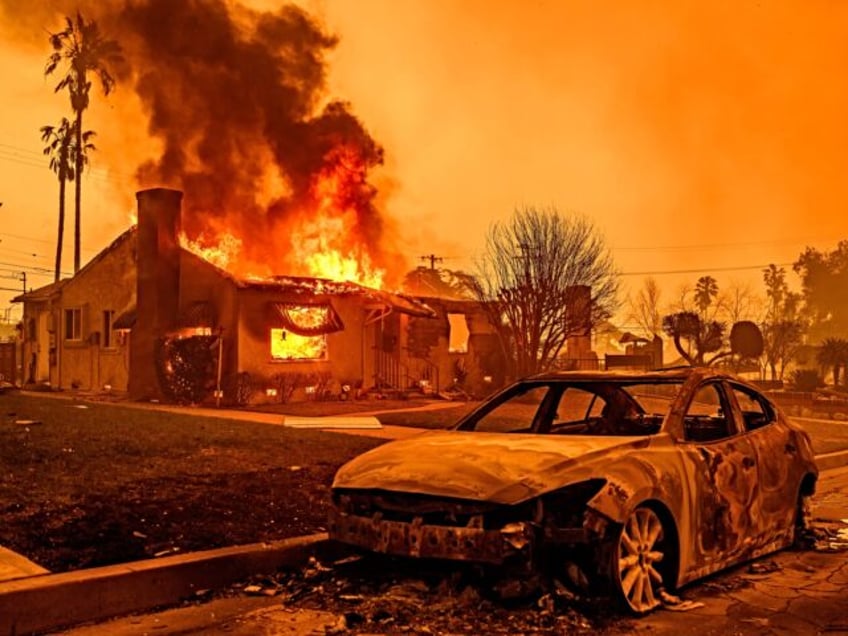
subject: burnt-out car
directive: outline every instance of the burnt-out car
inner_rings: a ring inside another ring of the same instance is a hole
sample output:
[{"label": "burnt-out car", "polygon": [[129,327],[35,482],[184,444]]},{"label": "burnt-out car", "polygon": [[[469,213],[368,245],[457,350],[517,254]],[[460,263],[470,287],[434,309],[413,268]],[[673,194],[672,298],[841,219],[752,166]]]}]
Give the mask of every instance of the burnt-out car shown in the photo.
[{"label": "burnt-out car", "polygon": [[688,368],[644,373],[558,372],[522,379],[481,404],[451,430],[433,432],[384,444],[348,462],[338,470],[333,485],[329,531],[331,538],[376,552],[413,557],[562,569],[599,590],[609,591],[632,612],[643,614],[660,604],[660,589],[670,590],[728,566],[789,546],[803,525],[803,503],[813,492],[818,473],[809,437],[755,387],[731,375],[707,369]]}]

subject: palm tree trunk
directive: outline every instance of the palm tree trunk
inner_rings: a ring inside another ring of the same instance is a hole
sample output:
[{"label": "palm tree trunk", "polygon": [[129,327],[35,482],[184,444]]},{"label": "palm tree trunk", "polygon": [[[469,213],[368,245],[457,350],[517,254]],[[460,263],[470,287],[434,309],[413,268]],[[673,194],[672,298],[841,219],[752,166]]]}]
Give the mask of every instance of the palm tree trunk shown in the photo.
[{"label": "palm tree trunk", "polygon": [[75,138],[76,142],[75,157],[75,215],[74,238],[74,273],[78,272],[80,268],[81,218],[81,187],[83,150],[82,145],[82,108],[76,112],[76,123]]},{"label": "palm tree trunk", "polygon": [[60,281],[63,244],[63,239],[65,216],[65,187],[66,181],[64,172],[61,172],[59,176],[60,183],[59,194],[60,199],[59,204],[59,211],[55,268],[55,273],[54,282]]}]

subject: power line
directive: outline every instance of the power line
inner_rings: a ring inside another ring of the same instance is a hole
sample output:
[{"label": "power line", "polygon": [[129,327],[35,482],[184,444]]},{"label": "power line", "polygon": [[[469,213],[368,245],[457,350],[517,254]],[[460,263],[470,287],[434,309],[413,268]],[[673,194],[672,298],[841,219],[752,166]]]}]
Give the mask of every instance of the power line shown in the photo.
[{"label": "power line", "polygon": [[837,242],[845,237],[839,238],[808,238],[789,238],[758,241],[728,242],[708,244],[672,245],[648,246],[635,246],[613,247],[613,251],[626,251],[687,250],[710,249],[723,249],[737,247],[744,247],[760,245],[772,245],[779,244],[798,245],[813,242]]},{"label": "power line", "polygon": [[693,269],[673,270],[662,270],[638,272],[621,272],[620,276],[644,276],[652,275],[683,274],[706,273],[720,271],[735,271],[761,269],[765,269],[773,264],[779,267],[791,266],[795,263],[770,263],[762,265],[734,266],[722,267],[706,267]]}]

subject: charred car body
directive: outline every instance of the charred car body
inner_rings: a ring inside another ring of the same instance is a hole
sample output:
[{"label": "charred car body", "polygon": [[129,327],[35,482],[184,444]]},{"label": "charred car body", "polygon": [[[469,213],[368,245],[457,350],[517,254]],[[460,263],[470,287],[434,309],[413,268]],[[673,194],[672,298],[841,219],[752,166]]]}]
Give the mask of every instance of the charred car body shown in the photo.
[{"label": "charred car body", "polygon": [[803,502],[812,494],[818,474],[809,437],[756,388],[732,376],[707,369],[682,369],[635,374],[567,372],[539,375],[517,382],[483,403],[452,429],[387,443],[345,464],[335,476],[329,530],[331,538],[377,552],[415,557],[463,560],[494,564],[516,563],[574,568],[593,584],[609,590],[633,612],[644,613],[659,605],[660,588],[671,589],[732,565],[791,545],[803,520]]}]

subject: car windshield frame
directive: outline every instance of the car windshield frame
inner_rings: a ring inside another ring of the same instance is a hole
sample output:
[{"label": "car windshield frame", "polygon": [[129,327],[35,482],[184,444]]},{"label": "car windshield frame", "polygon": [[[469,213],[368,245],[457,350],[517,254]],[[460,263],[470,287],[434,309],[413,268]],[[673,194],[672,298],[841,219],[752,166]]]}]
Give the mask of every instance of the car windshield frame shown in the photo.
[{"label": "car windshield frame", "polygon": [[[633,376],[627,377],[532,378],[516,382],[488,399],[461,419],[452,429],[459,431],[485,433],[552,435],[629,436],[651,436],[662,431],[686,383],[686,378],[676,377],[665,378]],[[657,387],[657,395],[653,396],[632,390],[638,387]],[[661,400],[664,408],[658,410],[656,399]],[[585,412],[579,413],[581,401],[585,406]]]}]

